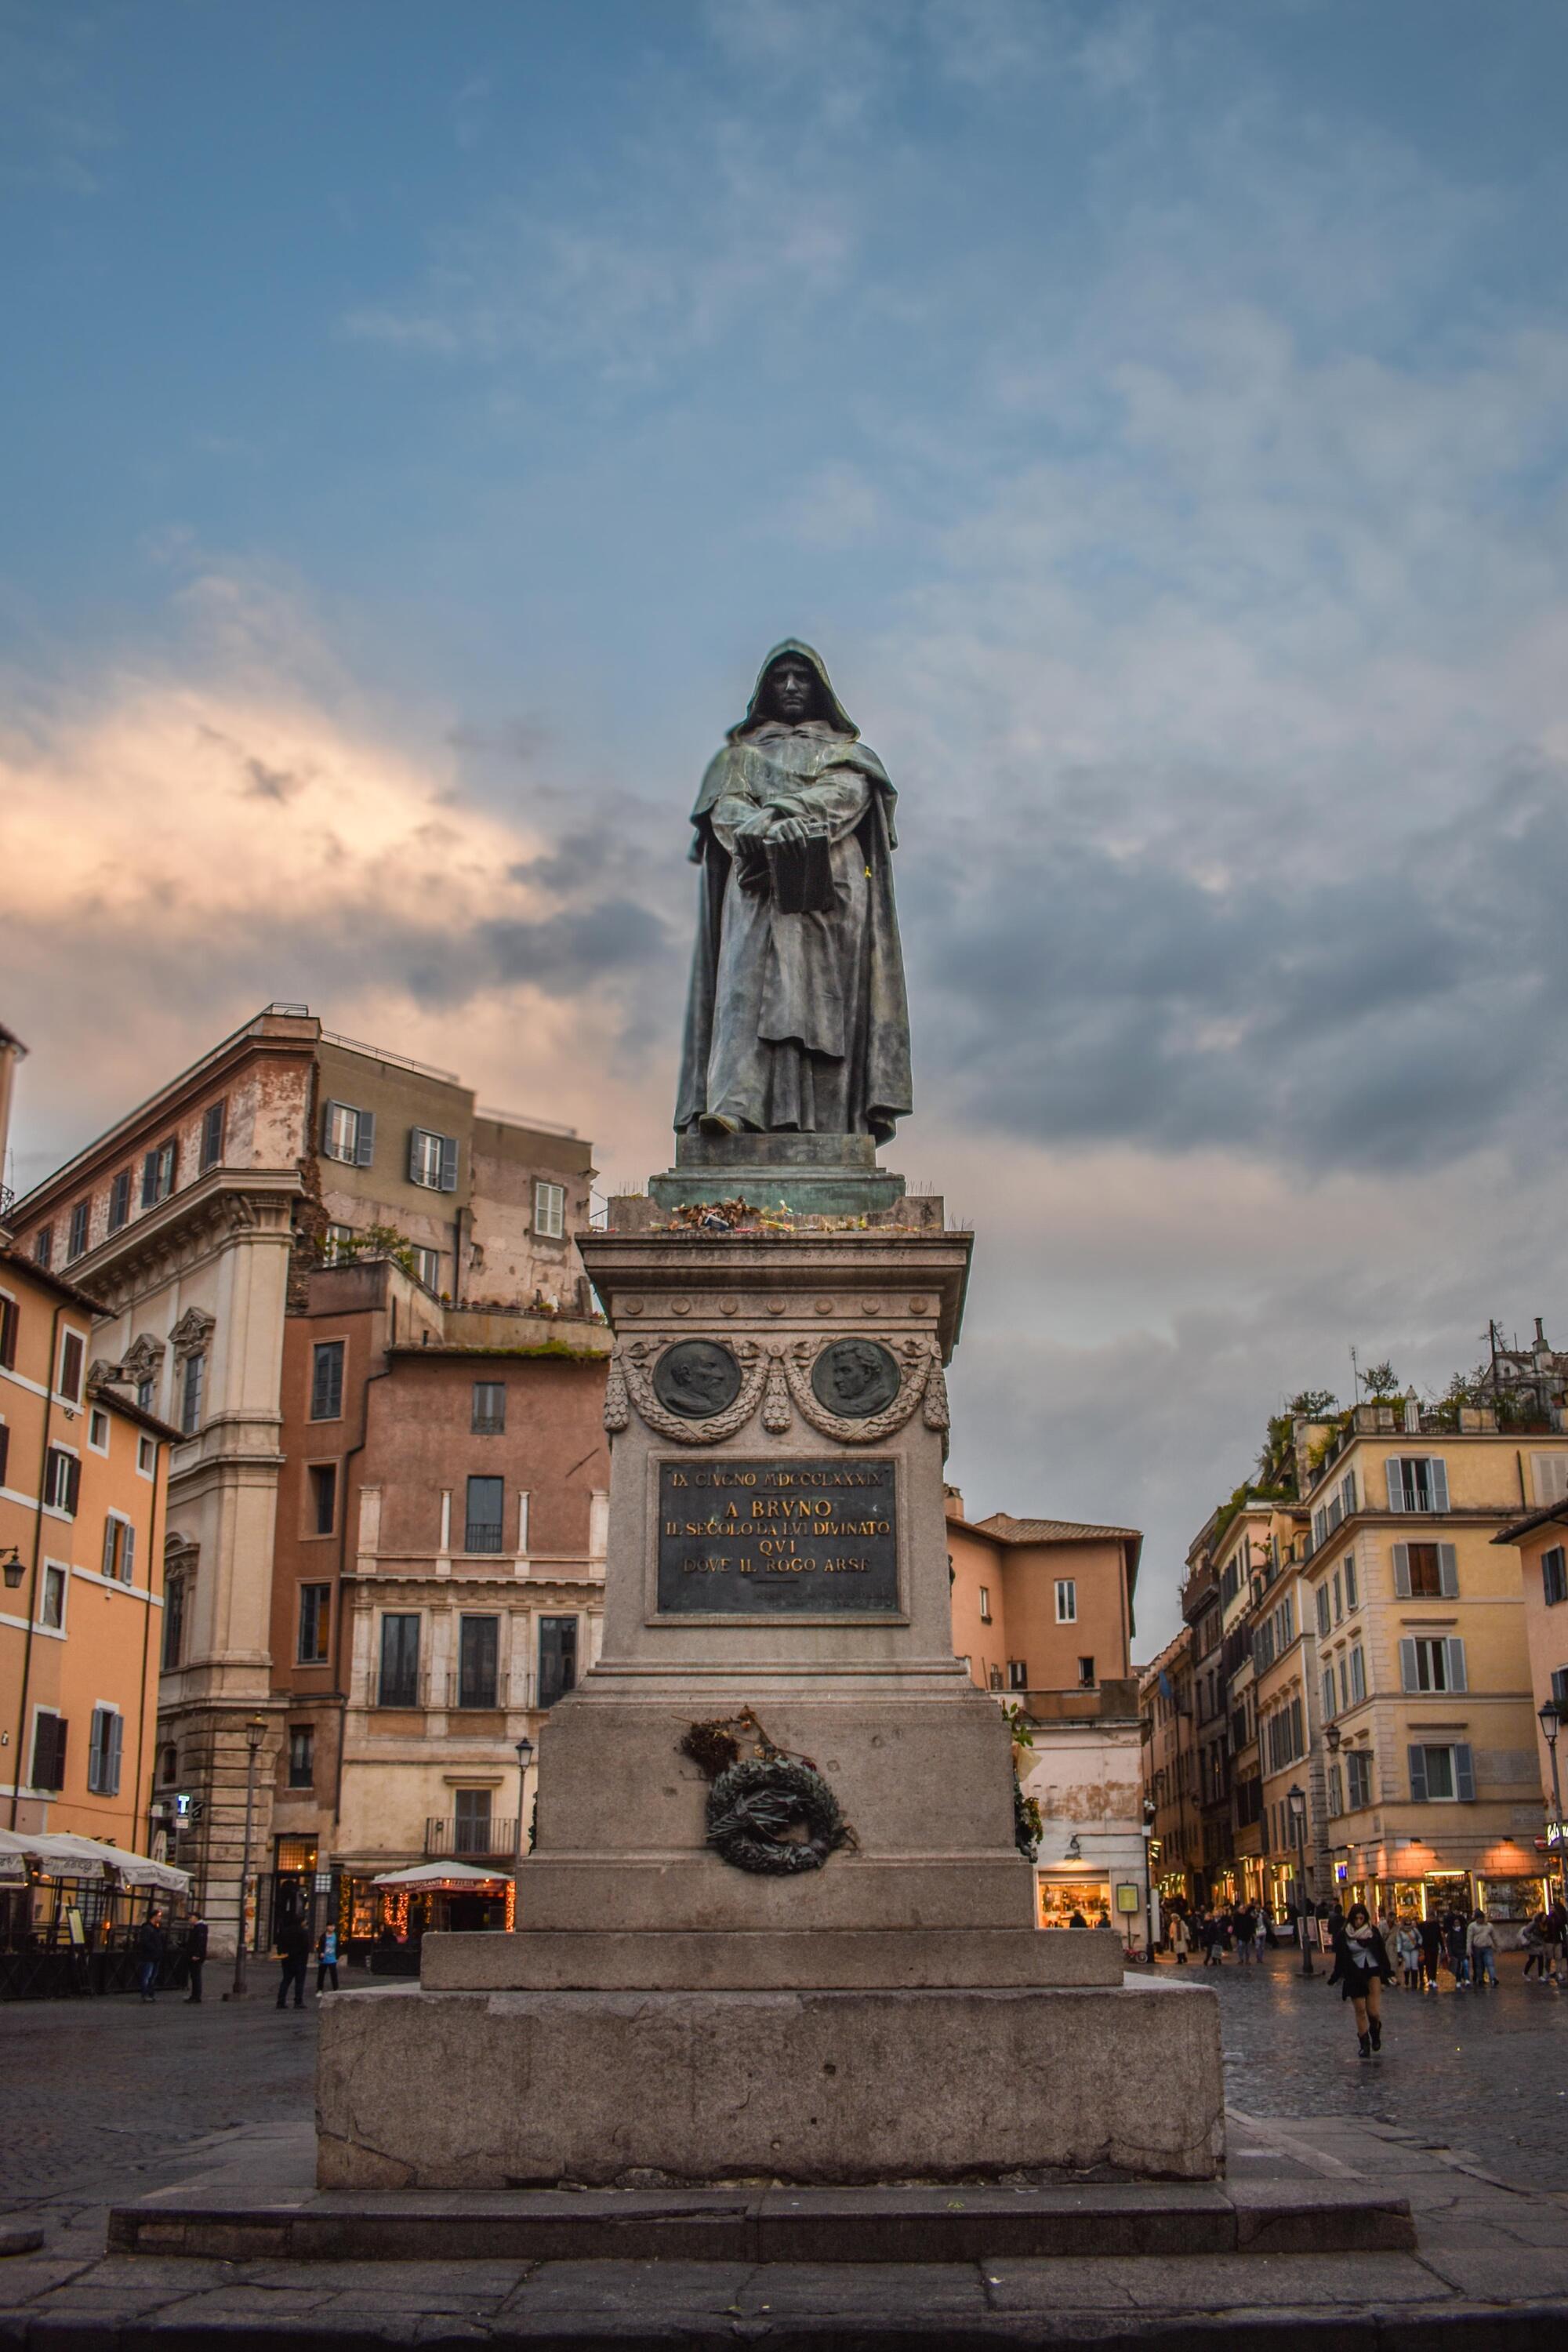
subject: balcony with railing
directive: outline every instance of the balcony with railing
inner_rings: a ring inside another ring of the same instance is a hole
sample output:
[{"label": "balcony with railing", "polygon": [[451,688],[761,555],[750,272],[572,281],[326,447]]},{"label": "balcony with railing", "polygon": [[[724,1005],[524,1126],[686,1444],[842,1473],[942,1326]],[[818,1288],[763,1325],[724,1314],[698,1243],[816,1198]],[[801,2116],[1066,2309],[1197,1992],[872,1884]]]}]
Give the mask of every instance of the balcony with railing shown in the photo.
[{"label": "balcony with railing", "polygon": [[510,1864],[516,1852],[518,1825],[517,1818],[481,1816],[478,1821],[447,1817],[426,1817],[424,1851],[427,1858],[446,1858],[473,1862],[504,1859]]},{"label": "balcony with railing", "polygon": [[465,1550],[469,1553],[500,1553],[503,1548],[503,1529],[500,1522],[467,1520],[465,1527]]}]

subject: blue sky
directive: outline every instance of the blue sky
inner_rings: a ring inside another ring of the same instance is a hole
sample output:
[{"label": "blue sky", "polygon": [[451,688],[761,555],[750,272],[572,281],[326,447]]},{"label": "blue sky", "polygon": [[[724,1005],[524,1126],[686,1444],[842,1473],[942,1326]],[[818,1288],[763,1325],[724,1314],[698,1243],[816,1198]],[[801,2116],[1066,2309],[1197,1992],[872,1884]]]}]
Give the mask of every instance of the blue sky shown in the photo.
[{"label": "blue sky", "polygon": [[464,1069],[484,1095],[579,1123],[617,1181],[662,1163],[690,904],[682,820],[697,776],[772,640],[809,635],[902,789],[900,885],[916,1026],[917,1114],[891,1157],[980,1229],[953,1462],[973,1507],[1130,1519],[1149,1528],[1149,1635],[1168,1625],[1180,1551],[1290,1389],[1344,1384],[1352,1339],[1421,1383],[1474,1359],[1487,1318],[1568,1328],[1557,1245],[1567,866],[1563,15],[1559,6],[1007,0],[695,0],[584,5],[0,0],[0,206],[8,330],[0,377],[0,764],[17,901],[7,1015],[31,1045],[14,1155],[23,1184],[266,998],[308,998],[331,1024]]}]

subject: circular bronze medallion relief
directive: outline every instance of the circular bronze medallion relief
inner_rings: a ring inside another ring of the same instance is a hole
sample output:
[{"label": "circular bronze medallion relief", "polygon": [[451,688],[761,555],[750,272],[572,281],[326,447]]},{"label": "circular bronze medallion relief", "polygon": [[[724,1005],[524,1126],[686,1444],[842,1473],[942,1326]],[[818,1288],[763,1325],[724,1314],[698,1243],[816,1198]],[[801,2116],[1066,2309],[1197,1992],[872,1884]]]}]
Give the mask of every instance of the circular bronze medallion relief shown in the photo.
[{"label": "circular bronze medallion relief", "polygon": [[728,1347],[715,1341],[694,1339],[677,1342],[663,1352],[653,1370],[652,1383],[658,1401],[669,1412],[688,1419],[703,1420],[725,1410],[736,1398],[742,1383],[741,1367]]},{"label": "circular bronze medallion relief", "polygon": [[856,1419],[870,1417],[888,1409],[898,1397],[901,1380],[898,1362],[887,1348],[869,1339],[844,1339],[827,1345],[816,1358],[812,1373],[812,1388],[820,1404],[836,1415]]}]

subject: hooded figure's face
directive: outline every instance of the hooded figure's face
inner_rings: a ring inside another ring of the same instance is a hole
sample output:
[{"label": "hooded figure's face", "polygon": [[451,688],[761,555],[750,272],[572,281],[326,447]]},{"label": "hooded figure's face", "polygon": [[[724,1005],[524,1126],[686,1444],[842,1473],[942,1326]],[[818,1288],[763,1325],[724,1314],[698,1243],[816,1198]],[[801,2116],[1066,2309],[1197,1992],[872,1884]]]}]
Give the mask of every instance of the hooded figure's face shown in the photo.
[{"label": "hooded figure's face", "polygon": [[784,656],[770,667],[764,685],[763,699],[769,715],[793,726],[820,714],[820,695],[816,674],[805,660],[792,654]]}]

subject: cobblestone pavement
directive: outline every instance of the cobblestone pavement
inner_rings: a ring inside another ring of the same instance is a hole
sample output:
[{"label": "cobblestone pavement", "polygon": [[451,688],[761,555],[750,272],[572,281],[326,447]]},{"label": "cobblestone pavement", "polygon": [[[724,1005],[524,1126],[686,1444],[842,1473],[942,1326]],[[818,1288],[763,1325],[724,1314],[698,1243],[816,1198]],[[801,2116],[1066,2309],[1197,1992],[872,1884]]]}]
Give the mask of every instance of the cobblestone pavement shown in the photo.
[{"label": "cobblestone pavement", "polygon": [[1419,2228],[1418,2252],[1332,2256],[1082,2257],[924,2265],[414,2262],[321,2263],[104,2257],[106,2208],[163,2187],[200,2183],[245,2199],[303,2188],[310,2170],[314,2011],[277,2013],[267,1988],[243,2005],[142,2007],[132,1999],[0,2009],[0,2223],[41,2228],[45,2245],[0,2261],[0,2352],[62,2345],[189,2352],[220,2339],[234,2352],[271,2352],[286,2344],[575,2346],[577,2352],[744,2341],[788,2351],[1070,2344],[1178,2352],[1281,2329],[1328,2352],[1379,2352],[1418,2340],[1425,2352],[1557,2352],[1568,2332],[1568,1994],[1525,1986],[1510,1956],[1497,1993],[1391,1996],[1384,2057],[1362,2063],[1346,2007],[1280,1951],[1261,1968],[1208,1972],[1221,2001],[1231,2107],[1230,2170],[1237,2182],[1330,2180],[1408,2197]]},{"label": "cobblestone pavement", "polygon": [[1384,2050],[1371,2063],[1360,2060],[1351,2009],[1323,1974],[1305,1981],[1296,1954],[1279,1949],[1262,1964],[1183,1971],[1216,1987],[1221,1996],[1227,2105],[1244,2115],[1283,2118],[1338,2117],[1392,2126],[1419,2144],[1443,2147],[1514,2187],[1568,2187],[1568,1992],[1522,1980],[1522,1956],[1500,1954],[1500,1986],[1480,1992],[1453,1989],[1446,1974],[1436,1995],[1384,1990]]}]

